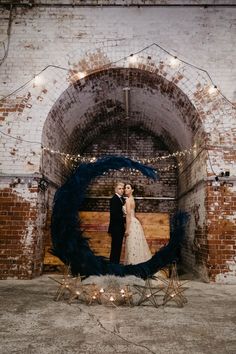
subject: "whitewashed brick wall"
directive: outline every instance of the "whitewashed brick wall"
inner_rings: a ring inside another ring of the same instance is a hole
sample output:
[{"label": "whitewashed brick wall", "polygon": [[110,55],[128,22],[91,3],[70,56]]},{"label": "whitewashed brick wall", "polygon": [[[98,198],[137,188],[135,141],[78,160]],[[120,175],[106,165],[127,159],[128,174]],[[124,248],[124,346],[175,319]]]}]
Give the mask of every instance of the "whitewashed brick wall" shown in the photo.
[{"label": "whitewashed brick wall", "polygon": [[[191,213],[199,207],[198,229],[197,233],[193,213],[189,227],[189,247],[202,247],[204,252],[206,244],[205,231],[207,221],[205,217],[206,210],[204,203],[206,191],[199,182],[212,172],[211,167],[217,174],[223,169],[230,169],[232,175],[236,175],[235,153],[231,160],[227,155],[229,150],[223,150],[223,145],[234,146],[236,127],[235,111],[227,99],[236,102],[235,84],[236,80],[236,25],[235,21],[236,7],[139,7],[51,7],[39,6],[37,7],[13,7],[9,52],[6,58],[0,67],[0,99],[8,95],[9,112],[5,102],[1,115],[0,128],[3,133],[18,138],[24,138],[25,142],[1,135],[0,140],[1,163],[0,168],[1,175],[31,175],[40,172],[42,135],[51,148],[57,148],[54,143],[58,141],[66,146],[66,138],[61,136],[61,132],[72,132],[77,123],[78,111],[66,113],[65,105],[71,78],[69,70],[100,70],[102,65],[119,60],[154,43],[186,62],[207,71],[226,99],[218,94],[218,98],[210,97],[205,86],[211,83],[207,74],[187,64],[181,70],[182,78],[177,80],[176,86],[184,93],[198,112],[203,122],[203,129],[209,138],[209,143],[215,147],[222,144],[222,148],[209,150],[207,155],[195,160],[194,165],[183,174],[183,179],[179,184],[180,191],[183,195],[180,205]],[[161,59],[165,68],[160,72],[167,80],[175,82],[176,72],[168,63],[170,55],[157,46],[153,46],[138,56],[146,71],[154,72],[159,66]],[[9,10],[0,7],[0,56],[4,56],[4,43],[6,49]],[[46,170],[52,177],[60,178],[60,170],[58,160],[46,156]],[[56,102],[57,112],[63,111],[63,119],[55,124],[51,115],[46,131],[43,135],[43,127],[50,111]],[[88,110],[90,93],[85,91],[75,97],[84,107],[84,111]],[[155,123],[155,99],[152,103],[150,94],[146,101],[150,100],[151,106],[148,113]],[[35,85],[31,79],[43,69],[41,85]],[[193,268],[196,260],[194,255],[187,249],[185,256]],[[173,136],[181,124],[171,128],[167,114],[164,120]],[[180,141],[182,130],[178,142],[181,147],[190,144],[191,136],[185,133],[186,142]],[[135,67],[125,60],[121,60],[116,67]],[[55,140],[51,141],[47,134],[55,129]],[[231,221],[236,219],[234,207],[229,215]],[[177,109],[173,108],[172,117],[178,117]],[[27,199],[28,195],[22,190],[22,198]],[[33,232],[29,224],[29,236]],[[199,186],[191,192],[193,185]],[[189,189],[187,198],[183,194]],[[138,100],[144,100],[145,93]],[[135,106],[141,110],[138,101]],[[202,141],[196,133],[196,140]],[[234,190],[230,186],[232,198]],[[62,103],[59,99],[64,94]],[[132,3],[126,0],[126,5]],[[69,0],[64,3],[70,4]]]},{"label": "whitewashed brick wall", "polygon": [[[140,8],[132,7],[128,8],[114,7],[80,7],[72,8],[38,7],[30,9],[17,7],[13,9],[13,15],[9,52],[7,57],[1,67],[0,77],[3,84],[0,89],[1,96],[8,95],[30,79],[48,65],[58,65],[69,69],[80,60],[86,58],[86,53],[99,49],[116,60],[145,47],[154,42],[162,46],[173,54],[184,60],[208,71],[214,82],[229,100],[235,100],[236,68],[234,64],[236,58],[235,13],[235,8],[225,7],[208,8],[198,7],[146,7]],[[50,67],[43,74],[46,89],[50,91],[50,95],[40,103],[40,110],[33,103],[41,100],[40,92],[35,89],[28,108],[29,114],[25,117],[26,123],[33,117],[30,125],[12,124],[12,118],[6,120],[13,136],[24,134],[24,139],[32,141],[41,141],[41,129],[50,107],[59,97],[58,87],[63,91],[66,87],[65,77],[66,73],[59,69]],[[6,35],[9,11],[1,9],[1,40],[6,42]],[[22,97],[32,85],[32,82],[21,90],[17,91],[17,96]],[[191,74],[194,83],[199,73],[193,68]],[[15,148],[15,141],[8,141],[9,148]],[[205,129],[212,133],[209,119]],[[18,159],[14,166],[14,170],[18,164],[20,170],[20,163]],[[34,168],[28,165],[29,172],[34,172]]]},{"label": "whitewashed brick wall", "polygon": [[[154,42],[162,46],[173,54],[184,60],[208,71],[217,85],[230,100],[236,101],[236,91],[235,87],[236,75],[235,61],[236,57],[236,27],[235,22],[236,8],[232,7],[143,7],[139,8],[133,7],[82,7],[68,8],[41,7],[29,9],[21,8],[13,9],[13,19],[9,52],[7,58],[1,68],[0,75],[1,83],[0,94],[4,96],[16,89],[48,65],[53,64],[68,67],[75,59],[74,54],[98,47],[117,48],[122,54],[127,47],[127,53],[133,49],[140,49]],[[0,41],[6,41],[9,11],[0,8]],[[3,46],[1,46],[1,57],[3,54]]]}]

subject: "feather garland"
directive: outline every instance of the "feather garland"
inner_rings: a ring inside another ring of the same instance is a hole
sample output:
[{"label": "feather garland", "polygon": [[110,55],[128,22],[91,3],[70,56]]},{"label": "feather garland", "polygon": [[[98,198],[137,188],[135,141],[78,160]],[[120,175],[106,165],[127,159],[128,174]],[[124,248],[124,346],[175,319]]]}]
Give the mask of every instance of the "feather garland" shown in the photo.
[{"label": "feather garland", "polygon": [[135,265],[130,265],[112,264],[106,258],[99,256],[95,256],[89,246],[87,237],[83,233],[80,227],[80,221],[78,217],[78,210],[84,199],[87,187],[94,178],[101,175],[111,169],[116,170],[123,168],[132,168],[138,170],[147,177],[155,180],[159,177],[155,169],[125,157],[119,156],[106,156],[93,163],[84,163],[80,165],[62,187],[55,192],[51,224],[52,246],[51,252],[67,265],[70,265],[71,269],[73,275],[105,275],[107,274],[120,276],[133,275],[145,279],[176,259],[176,253],[184,234],[184,226],[188,218],[187,214],[181,212],[175,215],[171,232],[171,237],[168,245],[159,250],[151,259],[146,262]]}]

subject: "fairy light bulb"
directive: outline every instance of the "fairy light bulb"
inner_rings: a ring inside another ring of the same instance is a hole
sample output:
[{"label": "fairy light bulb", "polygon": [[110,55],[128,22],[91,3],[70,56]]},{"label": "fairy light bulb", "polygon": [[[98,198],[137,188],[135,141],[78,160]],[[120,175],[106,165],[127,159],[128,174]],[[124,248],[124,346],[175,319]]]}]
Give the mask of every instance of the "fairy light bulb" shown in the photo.
[{"label": "fairy light bulb", "polygon": [[212,95],[216,94],[218,89],[217,90],[217,86],[215,85],[211,85],[208,90],[209,94]]},{"label": "fairy light bulb", "polygon": [[79,72],[75,75],[77,76],[79,80],[84,78],[86,76],[86,72]]},{"label": "fairy light bulb", "polygon": [[175,57],[171,57],[170,60],[170,65],[173,67],[177,67],[180,63],[179,58],[178,60],[177,56],[173,56]]},{"label": "fairy light bulb", "polygon": [[35,86],[40,86],[45,83],[45,79],[43,75],[41,73],[40,75],[36,75],[34,78],[34,82],[33,80]]},{"label": "fairy light bulb", "polygon": [[137,56],[132,54],[128,57],[130,58],[128,59],[130,64],[134,64],[137,63]]}]

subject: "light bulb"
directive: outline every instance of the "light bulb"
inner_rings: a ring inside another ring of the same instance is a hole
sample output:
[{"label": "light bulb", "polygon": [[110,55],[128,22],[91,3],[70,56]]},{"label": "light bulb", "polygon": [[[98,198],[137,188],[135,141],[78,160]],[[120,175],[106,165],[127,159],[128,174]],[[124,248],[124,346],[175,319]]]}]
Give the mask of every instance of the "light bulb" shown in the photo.
[{"label": "light bulb", "polygon": [[173,67],[175,67],[179,65],[180,63],[179,59],[175,56],[173,57],[171,57],[170,61],[170,65]]},{"label": "light bulb", "polygon": [[86,72],[77,72],[75,75],[75,77],[79,80],[83,79],[87,74]]},{"label": "light bulb", "polygon": [[217,93],[217,86],[215,85],[211,85],[208,90],[209,94],[211,94],[212,95]]},{"label": "light bulb", "polygon": [[35,86],[39,86],[43,84],[44,84],[45,80],[44,76],[41,74],[40,75],[36,75],[34,78],[34,84]]},{"label": "light bulb", "polygon": [[135,64],[137,61],[137,56],[132,54],[128,57],[130,58],[128,59],[130,64]]}]

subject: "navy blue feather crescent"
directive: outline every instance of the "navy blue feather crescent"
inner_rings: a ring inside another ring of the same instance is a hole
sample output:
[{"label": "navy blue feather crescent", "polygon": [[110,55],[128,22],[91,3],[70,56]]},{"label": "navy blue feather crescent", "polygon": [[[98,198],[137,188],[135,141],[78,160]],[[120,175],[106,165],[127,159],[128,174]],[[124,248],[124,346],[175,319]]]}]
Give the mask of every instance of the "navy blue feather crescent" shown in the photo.
[{"label": "navy blue feather crescent", "polygon": [[155,169],[125,157],[117,156],[106,156],[93,163],[84,163],[80,165],[62,187],[58,189],[54,197],[54,201],[51,224],[52,246],[51,252],[62,260],[66,265],[70,265],[71,269],[73,275],[98,275],[113,274],[118,276],[135,275],[144,279],[152,275],[162,268],[176,259],[176,252],[179,247],[184,234],[184,226],[188,217],[186,213],[178,213],[172,221],[171,234],[170,242],[156,253],[151,259],[146,262],[135,265],[119,265],[110,263],[106,258],[94,255],[89,246],[88,241],[80,228],[80,221],[78,217],[78,210],[84,199],[87,187],[94,178],[101,175],[111,169],[116,170],[123,168],[130,168],[138,170],[147,177],[155,180],[159,177]]}]

